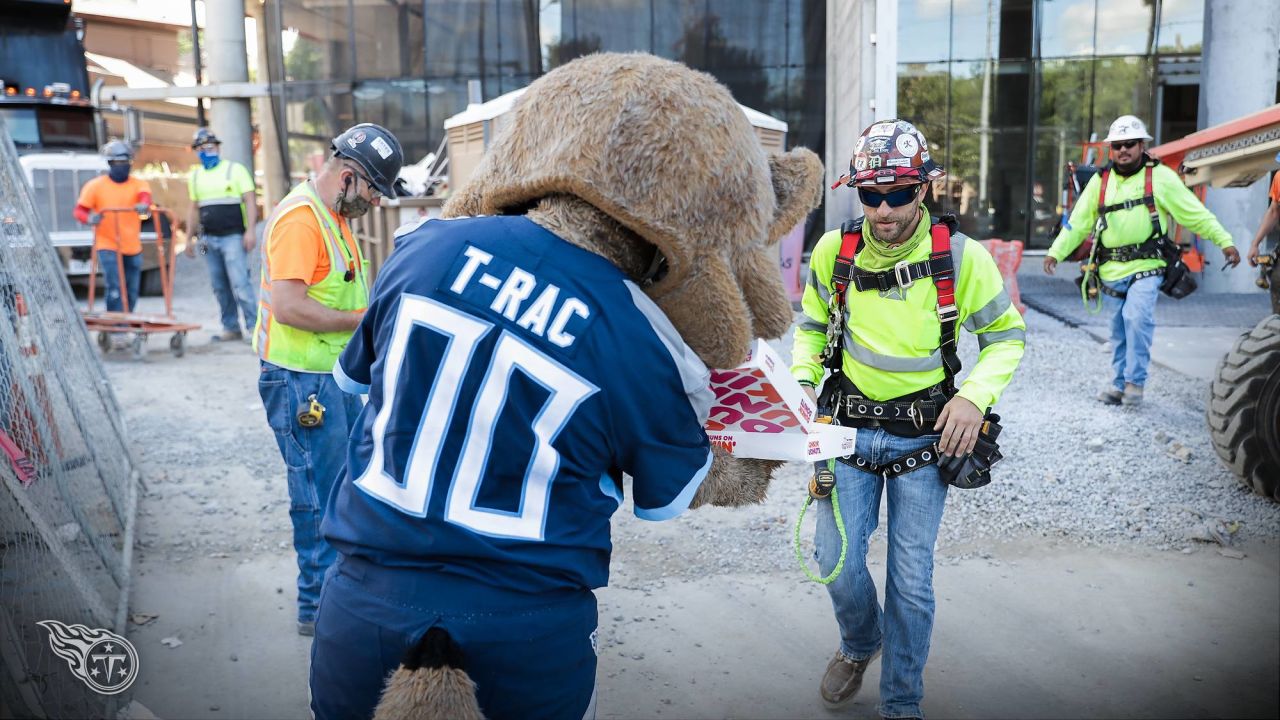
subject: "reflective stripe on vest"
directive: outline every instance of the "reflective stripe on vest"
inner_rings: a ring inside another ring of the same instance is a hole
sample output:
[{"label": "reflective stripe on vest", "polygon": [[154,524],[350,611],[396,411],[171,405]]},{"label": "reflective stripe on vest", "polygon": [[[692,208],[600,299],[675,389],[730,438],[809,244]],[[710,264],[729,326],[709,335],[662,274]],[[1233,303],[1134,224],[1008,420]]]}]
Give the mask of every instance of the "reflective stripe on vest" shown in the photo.
[{"label": "reflective stripe on vest", "polygon": [[241,193],[236,193],[232,188],[232,175],[235,165],[232,161],[224,160],[225,170],[223,179],[211,179],[215,170],[208,170],[202,167],[194,169],[191,181],[192,190],[198,207],[228,204],[240,205],[243,201]]},{"label": "reflective stripe on vest", "polygon": [[273,320],[270,268],[268,251],[277,222],[287,214],[301,206],[307,207],[316,220],[331,263],[329,273],[319,282],[308,287],[307,295],[323,305],[339,311],[365,310],[368,300],[367,280],[363,261],[356,246],[354,253],[342,240],[341,228],[316,194],[310,182],[303,182],[294,188],[275,209],[268,220],[262,249],[262,264],[257,322],[254,333],[254,346],[262,360],[295,371],[328,373],[352,335],[351,331],[313,332],[289,326]]}]

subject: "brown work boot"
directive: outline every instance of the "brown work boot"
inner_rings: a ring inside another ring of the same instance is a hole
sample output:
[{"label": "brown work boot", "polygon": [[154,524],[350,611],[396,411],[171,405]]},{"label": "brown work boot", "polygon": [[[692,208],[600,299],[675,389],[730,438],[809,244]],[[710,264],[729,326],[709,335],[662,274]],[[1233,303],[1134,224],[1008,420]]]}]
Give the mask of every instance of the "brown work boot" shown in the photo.
[{"label": "brown work boot", "polygon": [[244,339],[243,333],[239,330],[224,330],[212,337],[212,342],[229,342],[240,341]]},{"label": "brown work boot", "polygon": [[1121,405],[1124,395],[1121,390],[1112,387],[1101,391],[1098,395],[1098,400],[1107,405]]},{"label": "brown work boot", "polygon": [[851,660],[838,651],[829,663],[820,686],[820,694],[825,702],[833,706],[843,705],[854,697],[861,688],[863,676],[870,663],[880,656],[881,650],[877,649],[871,656],[863,660]]},{"label": "brown work boot", "polygon": [[1126,383],[1121,401],[1124,406],[1136,406],[1141,405],[1143,398],[1143,387],[1130,383]]}]

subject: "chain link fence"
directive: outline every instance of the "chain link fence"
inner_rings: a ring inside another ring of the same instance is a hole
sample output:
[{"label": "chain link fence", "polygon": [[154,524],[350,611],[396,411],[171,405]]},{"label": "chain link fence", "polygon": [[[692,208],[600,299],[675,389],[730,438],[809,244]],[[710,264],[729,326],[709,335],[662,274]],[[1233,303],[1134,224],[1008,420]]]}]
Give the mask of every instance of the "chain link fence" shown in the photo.
[{"label": "chain link fence", "polygon": [[76,677],[68,661],[53,652],[47,630],[36,623],[49,620],[125,634],[135,517],[139,481],[117,403],[84,327],[58,257],[42,225],[9,134],[0,119],[0,717],[103,717],[128,700],[128,691],[112,696],[97,693]]}]

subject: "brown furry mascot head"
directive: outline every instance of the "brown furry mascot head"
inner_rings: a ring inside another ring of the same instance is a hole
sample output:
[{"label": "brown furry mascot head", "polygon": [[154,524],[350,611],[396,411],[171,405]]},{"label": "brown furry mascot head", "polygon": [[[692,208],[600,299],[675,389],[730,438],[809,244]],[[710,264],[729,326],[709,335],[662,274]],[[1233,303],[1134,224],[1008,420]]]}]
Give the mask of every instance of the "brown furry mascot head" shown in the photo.
[{"label": "brown furry mascot head", "polygon": [[445,205],[444,216],[526,213],[569,241],[609,257],[638,280],[708,367],[733,367],[743,360],[753,337],[779,337],[791,324],[792,312],[782,287],[775,243],[820,202],[822,165],[814,153],[801,148],[783,155],[766,155],[747,119],[726,88],[709,75],[645,54],[596,54],[570,62],[534,82],[516,104],[502,134],[494,141],[472,177]]},{"label": "brown furry mascot head", "polygon": [[[776,242],[820,203],[822,166],[815,154],[802,148],[784,154],[766,155],[747,119],[726,88],[710,76],[677,63],[642,54],[597,54],[575,60],[536,80],[521,97],[469,182],[446,202],[444,216],[522,214],[571,243],[609,259],[640,284],[708,367],[733,367],[743,360],[754,337],[778,338],[789,326],[793,315],[781,283]],[[382,720],[479,717],[469,681],[445,631],[432,629],[390,679],[375,718]],[[763,500],[772,470],[782,463],[736,459],[716,449],[714,462],[691,504],[740,505]]]}]

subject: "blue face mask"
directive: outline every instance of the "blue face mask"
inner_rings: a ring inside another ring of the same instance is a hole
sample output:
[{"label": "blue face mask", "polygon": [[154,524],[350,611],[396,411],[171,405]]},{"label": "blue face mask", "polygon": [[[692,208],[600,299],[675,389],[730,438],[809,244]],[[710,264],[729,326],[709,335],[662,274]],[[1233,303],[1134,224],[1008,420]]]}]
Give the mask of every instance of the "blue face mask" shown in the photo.
[{"label": "blue face mask", "polygon": [[126,181],[129,176],[131,168],[131,163],[113,163],[109,165],[108,174],[111,180],[117,183],[122,183]]},{"label": "blue face mask", "polygon": [[203,166],[206,170],[211,169],[217,165],[221,155],[217,152],[209,152],[202,150],[198,152],[198,156]]}]

